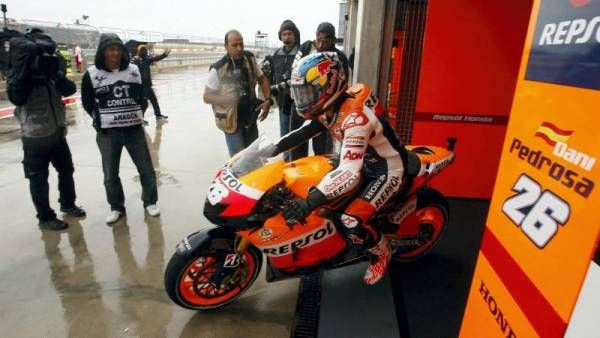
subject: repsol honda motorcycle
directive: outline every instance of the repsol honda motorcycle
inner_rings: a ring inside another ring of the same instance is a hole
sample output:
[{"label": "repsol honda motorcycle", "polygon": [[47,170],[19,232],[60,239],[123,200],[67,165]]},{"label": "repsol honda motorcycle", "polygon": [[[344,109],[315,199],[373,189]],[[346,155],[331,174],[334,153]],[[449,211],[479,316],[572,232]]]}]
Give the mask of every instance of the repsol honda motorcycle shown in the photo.
[{"label": "repsol honda motorcycle", "polygon": [[[236,155],[218,171],[209,188],[204,208],[205,217],[217,226],[191,234],[179,242],[165,272],[165,288],[172,301],[185,308],[203,310],[219,308],[233,301],[252,285],[259,274],[265,254],[267,265],[266,277],[268,282],[310,273],[322,268],[335,268],[367,259],[363,248],[344,237],[345,228],[340,221],[340,213],[351,200],[351,196],[316,210],[306,218],[305,223],[287,224],[281,213],[294,195],[306,198],[309,188],[318,184],[324,176],[336,166],[337,157],[313,156],[286,163],[280,159],[270,162],[261,153],[261,137],[246,149]],[[454,161],[454,139],[449,139],[447,148],[431,146],[407,146],[408,154],[405,183],[396,198],[375,215],[372,224],[388,238],[393,248],[393,259],[397,261],[413,260],[425,254],[438,242],[448,222],[449,213],[446,198],[427,185],[439,172]]]}]

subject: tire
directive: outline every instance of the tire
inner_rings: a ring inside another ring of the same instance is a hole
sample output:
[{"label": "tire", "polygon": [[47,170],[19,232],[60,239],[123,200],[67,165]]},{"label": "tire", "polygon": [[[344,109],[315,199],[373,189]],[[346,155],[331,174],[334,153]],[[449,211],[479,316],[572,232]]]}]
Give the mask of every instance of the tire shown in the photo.
[{"label": "tire", "polygon": [[[413,212],[417,215],[425,213],[429,213],[433,218],[426,221],[421,221],[417,222],[419,227],[433,228],[432,238],[424,245],[417,249],[406,252],[394,252],[393,257],[394,261],[399,262],[404,262],[413,261],[418,259],[429,253],[443,235],[448,224],[449,216],[449,207],[446,198],[440,193],[434,189],[428,189],[420,192],[417,204],[417,209]],[[400,228],[398,232],[403,231]]]},{"label": "tire", "polygon": [[[164,283],[165,289],[170,299],[175,303],[185,308],[195,310],[212,310],[225,306],[239,297],[254,283],[261,269],[262,263],[262,253],[254,247],[249,247],[243,254],[236,272],[242,274],[239,282],[227,290],[217,290],[212,283],[202,283],[203,278],[207,279],[206,275],[210,276],[213,267],[217,267],[214,263],[214,257],[216,250],[210,246],[199,249],[186,256],[176,253],[172,256],[165,271]],[[217,294],[209,294],[211,290]]]}]

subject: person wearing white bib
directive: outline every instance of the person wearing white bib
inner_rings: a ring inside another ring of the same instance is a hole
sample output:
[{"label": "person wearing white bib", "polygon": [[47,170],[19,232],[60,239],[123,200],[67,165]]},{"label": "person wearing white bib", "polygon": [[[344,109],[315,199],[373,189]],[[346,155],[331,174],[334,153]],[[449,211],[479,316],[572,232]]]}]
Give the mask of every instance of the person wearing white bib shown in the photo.
[{"label": "person wearing white bib", "polygon": [[156,177],[142,125],[143,113],[147,107],[141,76],[138,67],[130,62],[126,48],[118,36],[111,33],[106,33],[101,35],[95,59],[95,65],[89,68],[82,79],[82,103],[85,109],[93,119],[93,125],[97,132],[97,142],[102,158],[102,163],[106,193],[111,210],[105,221],[109,224],[117,222],[125,213],[123,188],[119,176],[120,159],[123,148],[127,150],[138,171],[142,188],[142,193],[141,197],[144,207],[150,216],[158,216],[160,211],[157,205],[158,199]]}]

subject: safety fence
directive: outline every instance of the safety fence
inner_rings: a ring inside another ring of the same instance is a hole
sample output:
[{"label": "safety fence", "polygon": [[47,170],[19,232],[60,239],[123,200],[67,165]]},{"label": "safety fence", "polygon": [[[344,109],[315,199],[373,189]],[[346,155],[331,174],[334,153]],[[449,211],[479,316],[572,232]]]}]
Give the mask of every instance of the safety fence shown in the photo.
[{"label": "safety fence", "polygon": [[[100,33],[116,33],[123,41],[134,40],[149,42],[164,42],[183,43],[191,45],[205,44],[214,45],[222,45],[222,38],[194,35],[169,33],[145,30],[141,30],[122,28],[95,26],[85,23],[69,24],[58,22],[24,19],[9,19],[8,24],[9,28],[24,32],[29,28],[40,28],[52,36],[55,41],[68,45],[78,45],[83,49],[95,49],[98,44]],[[248,37],[245,40],[247,48],[254,49],[268,49],[275,48],[277,40],[270,43],[263,41],[256,43]]]}]

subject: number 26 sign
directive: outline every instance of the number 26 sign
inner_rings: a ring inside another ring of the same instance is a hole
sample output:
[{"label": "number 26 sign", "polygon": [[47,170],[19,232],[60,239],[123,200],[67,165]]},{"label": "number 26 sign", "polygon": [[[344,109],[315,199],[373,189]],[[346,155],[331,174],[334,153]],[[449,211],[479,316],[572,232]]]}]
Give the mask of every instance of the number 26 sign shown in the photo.
[{"label": "number 26 sign", "polygon": [[545,190],[534,180],[523,173],[514,185],[512,189],[516,193],[505,201],[503,205],[502,210],[509,219],[518,227],[520,227],[524,234],[540,249],[545,247],[558,231],[560,226],[565,225],[569,218],[570,214],[570,208],[569,204],[550,190]]}]

